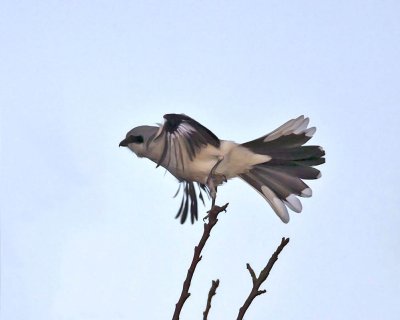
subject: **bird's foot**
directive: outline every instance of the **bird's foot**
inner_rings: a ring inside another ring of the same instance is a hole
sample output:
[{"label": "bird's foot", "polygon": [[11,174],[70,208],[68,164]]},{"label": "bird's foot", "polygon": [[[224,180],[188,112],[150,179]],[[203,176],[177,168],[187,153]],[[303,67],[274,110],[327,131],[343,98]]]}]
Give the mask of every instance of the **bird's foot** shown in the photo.
[{"label": "bird's foot", "polygon": [[213,204],[213,205],[209,211],[207,211],[207,215],[203,218],[203,222],[205,222],[205,220],[213,218],[214,219],[216,219],[217,215],[221,212],[223,211],[226,212],[226,209],[229,204],[230,203],[226,203],[226,204],[222,206],[223,207]]}]

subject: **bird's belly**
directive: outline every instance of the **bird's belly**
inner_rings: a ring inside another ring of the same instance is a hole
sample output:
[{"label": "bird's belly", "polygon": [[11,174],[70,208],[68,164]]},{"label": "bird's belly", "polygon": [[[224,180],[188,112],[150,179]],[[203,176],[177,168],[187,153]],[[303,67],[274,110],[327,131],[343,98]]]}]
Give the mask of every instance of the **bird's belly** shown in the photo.
[{"label": "bird's belly", "polygon": [[170,170],[174,175],[185,180],[198,182],[204,184],[206,183],[210,173],[213,168],[218,161],[218,157],[214,157],[202,158],[196,157],[193,161],[189,161],[184,164],[184,166],[180,166],[177,168],[173,168],[173,170]]},{"label": "bird's belly", "polygon": [[209,176],[212,170],[222,155],[221,150],[209,145],[205,148],[204,148],[190,161],[188,157],[184,157],[184,159],[187,159],[183,164],[180,162],[176,165],[168,168],[169,171],[178,178],[190,181],[195,181],[204,184],[206,184]]},{"label": "bird's belly", "polygon": [[206,184],[211,173],[213,173],[213,177],[220,181],[218,184],[237,176],[248,171],[253,165],[271,160],[269,156],[256,154],[245,148],[231,141],[221,141],[221,145],[219,149],[209,145],[201,150],[191,161],[188,156],[182,158],[186,160],[182,165],[182,162],[172,163],[163,166],[167,168],[171,173],[179,179],[183,179],[189,181],[195,181],[204,184]]}]

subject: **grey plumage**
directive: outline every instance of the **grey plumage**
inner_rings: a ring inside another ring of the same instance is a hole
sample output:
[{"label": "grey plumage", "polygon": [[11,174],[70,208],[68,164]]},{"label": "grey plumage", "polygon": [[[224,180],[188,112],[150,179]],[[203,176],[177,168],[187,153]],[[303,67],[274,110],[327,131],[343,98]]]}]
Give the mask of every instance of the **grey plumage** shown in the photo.
[{"label": "grey plumage", "polygon": [[324,151],[320,146],[303,146],[316,132],[315,127],[308,128],[309,119],[302,116],[287,122],[272,132],[257,139],[241,144],[219,139],[214,133],[193,119],[185,115],[166,114],[164,124],[158,127],[152,126],[143,126],[137,127],[128,132],[125,139],[121,141],[120,146],[126,146],[140,157],[146,157],[165,168],[178,179],[181,184],[183,192],[183,196],[177,216],[183,224],[190,212],[192,224],[198,217],[198,205],[197,196],[204,203],[203,191],[215,200],[217,186],[234,177],[239,177],[249,184],[265,198],[283,222],[287,223],[289,219],[287,208],[299,213],[302,209],[301,203],[296,196],[311,197],[311,190],[301,179],[316,179],[321,176],[320,171],[312,167],[325,162]]}]

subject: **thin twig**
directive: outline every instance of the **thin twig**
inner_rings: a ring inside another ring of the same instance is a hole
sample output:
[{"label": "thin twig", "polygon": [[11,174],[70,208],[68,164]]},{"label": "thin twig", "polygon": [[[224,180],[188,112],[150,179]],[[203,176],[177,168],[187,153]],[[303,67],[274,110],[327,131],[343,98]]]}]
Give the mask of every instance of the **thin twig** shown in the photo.
[{"label": "thin twig", "polygon": [[265,290],[259,290],[261,285],[268,277],[270,272],[278,258],[279,255],[283,249],[289,242],[289,238],[282,238],[280,245],[278,246],[276,250],[271,257],[268,262],[264,269],[260,273],[258,278],[257,278],[254,271],[251,266],[247,263],[247,268],[249,272],[252,279],[253,285],[252,289],[244,304],[239,310],[237,320],[243,319],[244,315],[256,296],[263,294],[267,291]]},{"label": "thin twig", "polygon": [[207,303],[205,311],[203,313],[203,320],[207,320],[208,314],[211,308],[211,302],[213,297],[216,293],[216,289],[218,288],[219,284],[219,279],[215,280],[212,280],[212,284],[210,289],[208,295]]},{"label": "thin twig", "polygon": [[214,205],[211,209],[208,214],[208,223],[204,223],[204,229],[202,237],[200,240],[199,244],[195,247],[192,261],[187,273],[186,279],[185,279],[180,297],[176,304],[175,309],[172,320],[178,320],[182,309],[185,302],[190,295],[189,290],[192,278],[198,263],[202,259],[201,253],[204,247],[212,229],[214,227],[218,220],[217,218],[219,213],[226,210],[228,203],[221,207]]}]

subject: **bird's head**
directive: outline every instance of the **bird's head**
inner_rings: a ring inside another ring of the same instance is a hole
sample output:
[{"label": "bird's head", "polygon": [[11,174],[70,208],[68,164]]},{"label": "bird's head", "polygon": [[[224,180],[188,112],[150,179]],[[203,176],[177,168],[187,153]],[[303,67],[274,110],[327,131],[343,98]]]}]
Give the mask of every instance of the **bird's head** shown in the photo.
[{"label": "bird's head", "polygon": [[127,133],[125,139],[120,142],[119,146],[128,147],[132,151],[139,157],[146,157],[148,152],[149,145],[157,133],[160,128],[153,126],[140,126],[134,128]]}]

